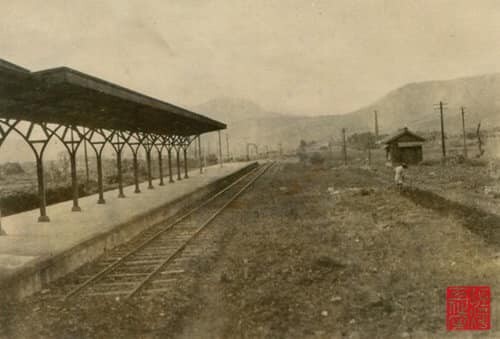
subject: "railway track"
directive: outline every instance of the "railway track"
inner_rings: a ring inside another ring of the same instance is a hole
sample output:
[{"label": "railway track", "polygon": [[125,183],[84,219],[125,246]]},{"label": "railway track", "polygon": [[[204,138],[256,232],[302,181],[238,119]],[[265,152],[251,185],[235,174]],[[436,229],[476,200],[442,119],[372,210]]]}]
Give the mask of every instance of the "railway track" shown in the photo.
[{"label": "railway track", "polygon": [[269,169],[273,167],[274,163],[267,163],[252,170],[241,177],[231,184],[200,204],[174,220],[151,228],[143,233],[140,241],[134,241],[130,248],[126,246],[95,264],[101,266],[97,273],[85,278],[64,297],[64,301],[82,295],[93,297],[104,297],[109,296],[129,299],[144,294],[152,294],[164,292],[170,288],[176,274],[184,272],[175,265],[180,260],[201,254],[186,247],[209,225],[213,222],[220,213],[251,186],[255,181]]}]

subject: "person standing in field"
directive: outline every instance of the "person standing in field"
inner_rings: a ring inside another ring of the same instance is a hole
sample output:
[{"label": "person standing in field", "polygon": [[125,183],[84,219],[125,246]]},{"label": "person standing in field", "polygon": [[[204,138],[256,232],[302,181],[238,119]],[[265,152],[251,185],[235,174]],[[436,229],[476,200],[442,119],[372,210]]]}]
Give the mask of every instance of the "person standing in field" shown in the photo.
[{"label": "person standing in field", "polygon": [[399,192],[403,191],[402,190],[405,177],[404,173],[406,168],[407,168],[407,164],[405,163],[401,163],[399,166],[395,167],[395,175],[394,179]]}]

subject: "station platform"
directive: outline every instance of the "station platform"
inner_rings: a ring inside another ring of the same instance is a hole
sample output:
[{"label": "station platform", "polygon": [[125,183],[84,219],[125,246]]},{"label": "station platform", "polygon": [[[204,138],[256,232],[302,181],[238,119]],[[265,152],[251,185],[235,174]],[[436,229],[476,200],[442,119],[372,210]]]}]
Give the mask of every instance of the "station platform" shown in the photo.
[{"label": "station platform", "polygon": [[189,172],[189,178],[169,183],[167,179],[164,186],[159,186],[158,179],[153,182],[154,189],[147,189],[147,183],[141,183],[141,194],[134,193],[134,185],[124,188],[126,198],[118,198],[117,189],[105,192],[106,204],[101,205],[97,204],[97,194],[81,198],[78,202],[83,212],[71,212],[72,200],[48,206],[47,213],[51,221],[47,223],[41,223],[37,221],[39,210],[33,210],[2,218],[1,223],[6,235],[0,236],[0,292],[19,298],[33,293],[43,288],[45,284],[64,275],[99,256],[107,250],[127,241],[148,227],[164,220],[195,201],[204,197],[226,185],[228,181],[241,175],[252,168],[257,163],[239,162],[207,167],[201,175],[198,168]]}]

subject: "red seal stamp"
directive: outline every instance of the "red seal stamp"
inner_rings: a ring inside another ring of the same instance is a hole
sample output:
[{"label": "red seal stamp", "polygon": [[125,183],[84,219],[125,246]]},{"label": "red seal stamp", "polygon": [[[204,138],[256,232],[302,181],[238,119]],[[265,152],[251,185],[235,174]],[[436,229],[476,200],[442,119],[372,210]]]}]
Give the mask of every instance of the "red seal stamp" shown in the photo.
[{"label": "red seal stamp", "polygon": [[491,298],[490,287],[486,286],[452,286],[447,288],[446,299],[446,322],[448,331],[463,330],[488,330],[491,328],[490,317],[491,313],[490,302]]}]

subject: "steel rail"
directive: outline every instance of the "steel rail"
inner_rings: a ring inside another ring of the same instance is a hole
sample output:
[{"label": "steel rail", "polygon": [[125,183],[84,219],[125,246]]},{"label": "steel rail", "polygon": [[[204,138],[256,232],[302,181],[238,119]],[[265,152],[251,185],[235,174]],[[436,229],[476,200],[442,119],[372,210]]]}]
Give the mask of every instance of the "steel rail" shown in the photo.
[{"label": "steel rail", "polygon": [[166,264],[167,264],[181,252],[182,252],[189,243],[196,238],[197,235],[205,228],[221,213],[225,210],[225,208],[235,200],[243,193],[261,176],[271,167],[272,167],[274,163],[268,163],[262,168],[258,174],[254,177],[238,191],[221,207],[208,218],[201,226],[197,228],[191,236],[176,250],[159,264],[158,267],[151,272],[129,293],[127,295],[124,299],[130,299],[142,289],[146,283],[148,283],[157,273],[163,269]]},{"label": "steel rail", "polygon": [[[256,171],[260,168],[256,167],[236,180],[236,181],[232,183],[199,205],[195,207],[176,219],[161,230],[151,236],[121,257],[97,273],[89,278],[69,292],[63,299],[65,301],[72,297],[91,284],[96,282],[107,273],[114,269],[128,258],[146,246],[164,233],[173,228],[173,227],[189,217],[194,213],[236,185]],[[151,226],[153,227],[161,223],[161,222]]]}]

